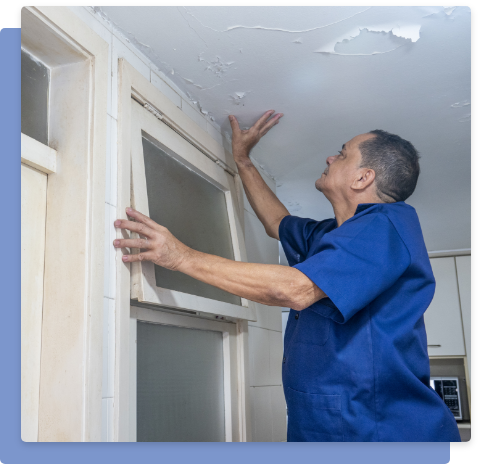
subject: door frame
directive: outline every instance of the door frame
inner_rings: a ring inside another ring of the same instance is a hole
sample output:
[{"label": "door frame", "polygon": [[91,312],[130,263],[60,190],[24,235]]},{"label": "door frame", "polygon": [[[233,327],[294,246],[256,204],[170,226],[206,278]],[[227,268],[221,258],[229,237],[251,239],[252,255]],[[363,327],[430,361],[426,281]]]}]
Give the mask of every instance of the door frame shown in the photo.
[{"label": "door frame", "polygon": [[[106,140],[109,44],[84,23],[67,7],[42,7],[22,7],[22,47],[50,68],[49,107],[55,110],[49,112],[49,146],[56,151],[55,172],[48,173],[44,289],[42,318],[41,367],[39,401],[38,441],[101,441],[102,339],[105,191]],[[47,158],[46,169],[52,171],[52,151],[46,148],[37,154]],[[22,137],[22,143],[31,144],[31,140]],[[38,165],[40,159],[36,158],[29,161]]]}]

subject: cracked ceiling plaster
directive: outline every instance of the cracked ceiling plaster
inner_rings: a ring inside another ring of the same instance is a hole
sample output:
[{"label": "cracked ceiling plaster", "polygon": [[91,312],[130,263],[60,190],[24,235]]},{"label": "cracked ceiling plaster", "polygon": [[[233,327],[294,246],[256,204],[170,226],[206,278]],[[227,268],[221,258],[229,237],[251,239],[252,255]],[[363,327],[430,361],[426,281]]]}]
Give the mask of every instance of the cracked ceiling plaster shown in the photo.
[{"label": "cracked ceiling plaster", "polygon": [[421,173],[416,191],[406,202],[417,208],[429,251],[470,248],[470,10],[466,7],[100,7],[96,11],[110,21],[181,89],[194,101],[205,115],[216,122],[224,132],[230,132],[227,114],[236,114],[242,127],[248,127],[266,110],[273,109],[285,115],[277,126],[254,148],[253,156],[276,181],[278,195],[293,214],[321,219],[334,215],[330,204],[314,187],[314,182],[324,170],[326,158],[339,150],[344,143],[356,135],[375,129],[383,129],[397,134],[412,142],[421,153]]}]

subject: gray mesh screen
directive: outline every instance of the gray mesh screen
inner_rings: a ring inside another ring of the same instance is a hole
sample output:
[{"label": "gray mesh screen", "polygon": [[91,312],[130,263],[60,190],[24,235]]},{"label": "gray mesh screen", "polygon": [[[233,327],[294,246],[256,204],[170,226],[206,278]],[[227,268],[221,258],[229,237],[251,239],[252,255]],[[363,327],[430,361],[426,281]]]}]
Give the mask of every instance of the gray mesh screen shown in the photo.
[{"label": "gray mesh screen", "polygon": [[[150,217],[156,222],[166,227],[183,243],[196,250],[230,259],[234,258],[226,201],[224,192],[159,148],[146,138],[142,138],[143,145],[148,198]],[[155,277],[157,286],[234,304],[241,305],[241,298],[199,281],[179,272],[171,271],[155,265]]]},{"label": "gray mesh screen", "polygon": [[223,356],[223,338],[221,332],[207,331],[140,322],[137,325],[137,441],[144,442],[216,442],[225,441],[225,422]]},{"label": "gray mesh screen", "polygon": [[21,52],[21,131],[30,137],[48,146],[48,101],[49,79],[49,71],[47,67],[34,59],[34,58],[23,50]]}]

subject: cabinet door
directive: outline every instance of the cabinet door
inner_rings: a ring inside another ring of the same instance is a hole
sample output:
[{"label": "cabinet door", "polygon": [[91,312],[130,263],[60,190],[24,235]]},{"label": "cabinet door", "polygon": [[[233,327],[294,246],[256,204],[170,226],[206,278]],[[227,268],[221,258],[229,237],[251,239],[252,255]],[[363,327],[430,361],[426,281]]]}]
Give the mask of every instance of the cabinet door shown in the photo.
[{"label": "cabinet door", "polygon": [[432,302],[425,314],[425,323],[427,334],[429,356],[465,356],[465,350],[458,293],[455,263],[455,258],[450,257],[446,258],[437,258],[431,259],[431,263],[436,282],[436,291]]},{"label": "cabinet door", "polygon": [[466,349],[467,354],[468,372],[469,378],[471,375],[471,301],[471,256],[461,256],[455,258],[456,262],[458,282],[461,309]]}]

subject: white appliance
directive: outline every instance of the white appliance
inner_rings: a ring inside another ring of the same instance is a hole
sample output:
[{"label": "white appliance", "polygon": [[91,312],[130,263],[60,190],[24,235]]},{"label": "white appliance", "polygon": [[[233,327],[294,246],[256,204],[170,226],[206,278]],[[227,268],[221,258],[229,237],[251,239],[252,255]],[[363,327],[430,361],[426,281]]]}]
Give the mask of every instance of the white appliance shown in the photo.
[{"label": "white appliance", "polygon": [[456,420],[462,420],[461,401],[459,387],[459,381],[458,377],[431,377],[430,381],[430,385],[439,395],[453,414]]}]

